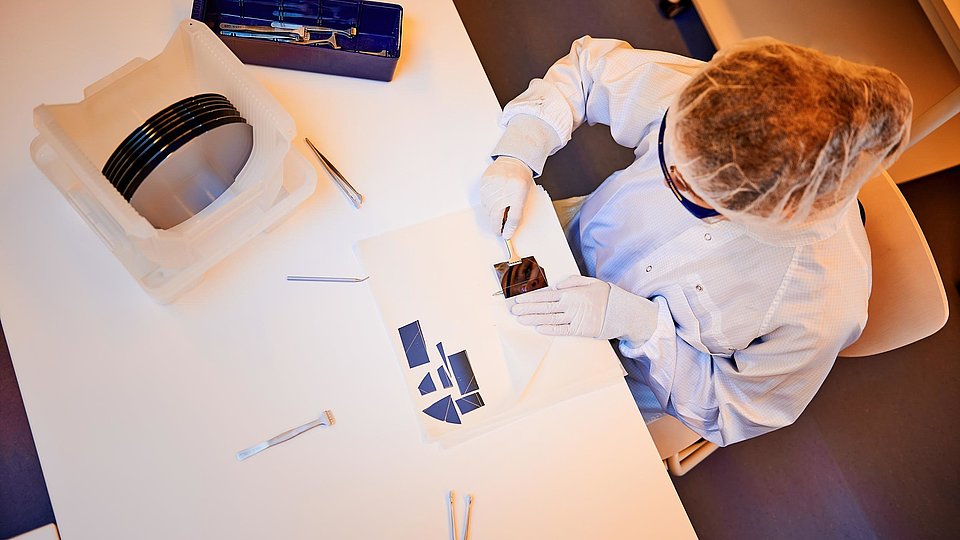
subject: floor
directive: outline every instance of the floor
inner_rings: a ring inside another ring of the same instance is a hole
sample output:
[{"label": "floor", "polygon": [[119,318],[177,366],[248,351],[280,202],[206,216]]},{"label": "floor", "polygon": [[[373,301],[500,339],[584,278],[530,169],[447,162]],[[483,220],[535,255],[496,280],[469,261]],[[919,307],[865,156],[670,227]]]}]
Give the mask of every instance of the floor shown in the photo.
[{"label": "floor", "polygon": [[0,328],[0,538],[8,538],[53,522],[54,516],[21,397],[5,338]]},{"label": "floor", "polygon": [[[953,316],[942,331],[916,344],[875,357],[839,361],[820,392],[797,423],[785,429],[720,450],[686,476],[673,481],[699,537],[706,539],[745,538],[960,538],[960,522],[955,511],[960,492],[960,421],[954,409],[960,386],[960,322]],[[531,78],[539,76],[580,36],[619,37],[638,47],[665,50],[703,59],[709,58],[714,50],[695,12],[689,10],[674,22],[659,17],[655,0],[522,0],[454,0],[501,104],[523,91]],[[54,520],[5,341],[0,332],[0,538],[7,538]],[[924,230],[942,274],[953,314],[960,310],[960,216],[960,167],[900,186]],[[555,199],[588,193],[611,172],[629,164],[632,151],[616,146],[604,125],[581,128],[567,147],[551,158],[540,180]]]}]

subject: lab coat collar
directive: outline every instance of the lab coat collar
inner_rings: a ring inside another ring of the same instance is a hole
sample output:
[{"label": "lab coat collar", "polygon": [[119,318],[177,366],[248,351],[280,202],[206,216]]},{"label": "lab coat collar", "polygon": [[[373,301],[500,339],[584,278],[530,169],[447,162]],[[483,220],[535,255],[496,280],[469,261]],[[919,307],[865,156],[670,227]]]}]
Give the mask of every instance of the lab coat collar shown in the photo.
[{"label": "lab coat collar", "polygon": [[809,224],[805,224],[784,228],[772,228],[768,225],[764,225],[742,220],[742,216],[733,215],[727,216],[731,223],[741,228],[744,233],[765,244],[780,246],[800,246],[812,244],[829,238],[838,232],[843,222],[843,218],[856,206],[855,199],[847,203],[843,209],[832,217]]}]

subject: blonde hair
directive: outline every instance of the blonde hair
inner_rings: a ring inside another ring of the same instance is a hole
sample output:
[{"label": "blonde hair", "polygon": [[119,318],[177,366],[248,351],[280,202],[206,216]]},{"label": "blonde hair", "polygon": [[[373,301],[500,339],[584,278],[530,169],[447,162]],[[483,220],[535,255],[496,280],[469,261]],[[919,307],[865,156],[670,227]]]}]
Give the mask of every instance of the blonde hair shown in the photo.
[{"label": "blonde hair", "polygon": [[880,167],[886,167],[899,156],[908,141],[913,101],[905,84],[889,70],[855,63],[769,38],[750,39],[718,53],[684,88],[676,98],[667,120],[673,125],[673,143],[680,170],[695,193],[729,217],[770,226],[777,223],[796,225],[833,217],[853,199],[864,182]]}]

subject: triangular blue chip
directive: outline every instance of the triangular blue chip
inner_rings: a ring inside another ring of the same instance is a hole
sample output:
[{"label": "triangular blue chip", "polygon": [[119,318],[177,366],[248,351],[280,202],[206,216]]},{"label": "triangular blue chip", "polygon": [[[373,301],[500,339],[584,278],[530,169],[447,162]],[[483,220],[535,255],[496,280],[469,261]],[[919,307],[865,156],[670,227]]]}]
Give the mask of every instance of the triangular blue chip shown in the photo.
[{"label": "triangular blue chip", "polygon": [[460,419],[458,415],[451,396],[447,395],[423,410],[424,413],[436,419],[454,424],[461,424]]},{"label": "triangular blue chip", "polygon": [[436,386],[429,372],[424,376],[424,377],[420,383],[418,389],[421,395],[425,395],[432,392],[436,391]]},{"label": "triangular blue chip", "polygon": [[450,365],[449,363],[443,347],[442,342],[438,342],[437,345],[438,350],[440,354],[442,360],[448,371],[450,370]]}]

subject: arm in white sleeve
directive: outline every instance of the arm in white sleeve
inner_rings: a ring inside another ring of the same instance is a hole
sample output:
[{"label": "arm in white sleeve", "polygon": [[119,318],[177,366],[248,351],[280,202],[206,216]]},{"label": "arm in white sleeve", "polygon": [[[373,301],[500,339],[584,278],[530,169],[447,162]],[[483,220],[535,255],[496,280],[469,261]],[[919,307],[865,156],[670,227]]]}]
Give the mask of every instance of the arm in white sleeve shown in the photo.
[{"label": "arm in white sleeve", "polygon": [[609,125],[614,139],[621,145],[633,148],[662,116],[674,94],[702,64],[700,61],[664,52],[633,49],[627,42],[609,39],[596,39],[586,36],[574,42],[568,55],[557,61],[542,79],[533,79],[527,90],[505,106],[501,122],[508,129],[493,152],[493,156],[506,155],[520,159],[539,175],[546,159],[569,141],[574,130],[585,122]]},{"label": "arm in white sleeve", "polygon": [[532,115],[521,114],[516,116],[511,120],[497,145],[490,155],[494,158],[506,156],[518,159],[528,166],[533,172],[534,177],[539,177],[542,173],[546,159],[562,147],[554,130],[547,123]]},{"label": "arm in white sleeve", "polygon": [[772,321],[764,335],[730,357],[709,354],[691,345],[679,336],[666,301],[663,297],[654,297],[659,306],[658,326],[651,338],[638,346],[621,340],[620,348],[625,355],[640,363],[647,375],[647,383],[663,407],[704,438],[723,446],[762,434],[793,423],[820,388],[842,346],[856,337],[858,330],[826,337],[815,318],[800,317],[788,322],[785,317]]}]

